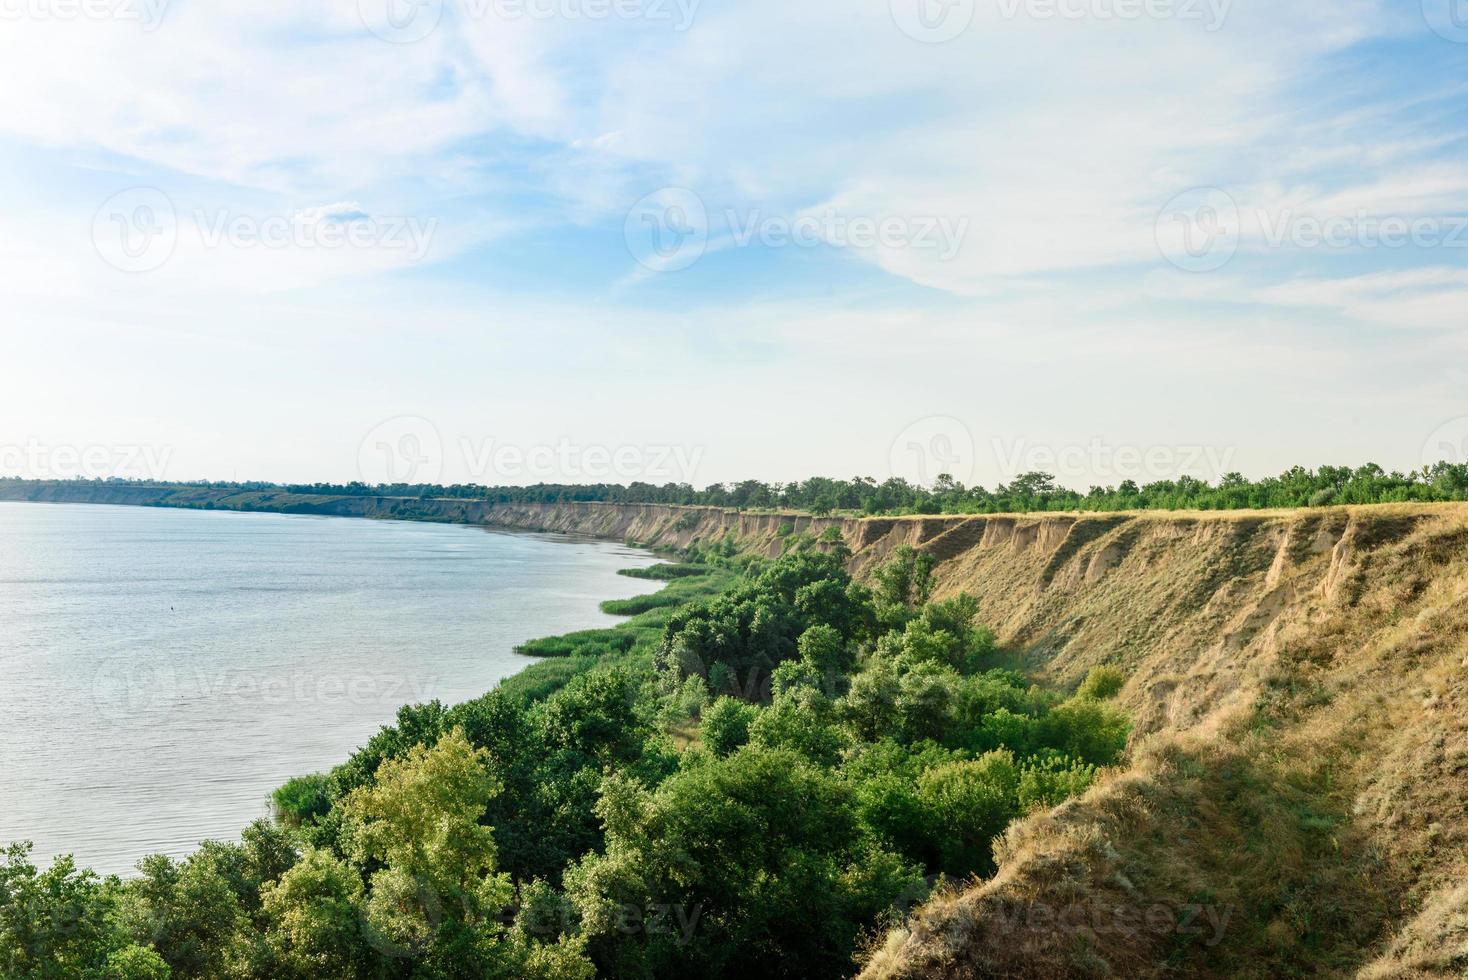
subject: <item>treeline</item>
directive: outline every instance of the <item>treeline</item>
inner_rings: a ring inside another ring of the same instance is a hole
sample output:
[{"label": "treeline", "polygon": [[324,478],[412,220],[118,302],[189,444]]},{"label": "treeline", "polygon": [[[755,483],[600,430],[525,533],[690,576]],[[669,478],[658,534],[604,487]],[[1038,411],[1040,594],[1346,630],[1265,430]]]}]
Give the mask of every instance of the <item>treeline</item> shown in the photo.
[{"label": "treeline", "polygon": [[801,539],[784,558],[764,563],[698,556],[718,569],[677,579],[684,590],[706,588],[721,576],[733,586],[677,608],[651,609],[627,628],[578,634],[557,654],[577,659],[578,669],[526,696],[511,685],[463,705],[414,705],[331,773],[294,779],[275,794],[277,820],[252,826],[238,843],[210,843],[184,861],[148,857],[132,880],[101,879],[62,861],[42,872],[19,846],[0,854],[0,974],[10,980],[81,977],[115,980],[350,980],[358,977],[439,980],[706,977],[835,978],[852,974],[861,945],[901,918],[943,881],[993,872],[992,842],[1014,818],[1081,792],[1125,751],[1130,721],[1109,702],[1124,678],[1099,669],[1072,695],[1043,691],[1006,669],[969,596],[930,601],[931,558],[903,550],[865,586],[848,577],[841,548]]},{"label": "treeline", "polygon": [[1047,511],[1198,510],[1258,509],[1402,502],[1468,501],[1468,465],[1444,462],[1409,473],[1389,472],[1377,465],[1295,467],[1277,476],[1252,481],[1235,472],[1214,483],[1188,476],[1142,484],[1130,480],[1081,492],[1058,484],[1053,474],[1029,472],[991,490],[981,486],[967,487],[946,474],[926,488],[897,477],[880,482],[867,476],[845,480],[820,478],[784,483],[751,480],[696,489],[688,484],[617,484],[505,486],[414,484],[287,484],[201,481],[167,486],[248,492],[285,492],[307,495],[385,496],[482,500],[504,504],[590,502],[718,506],[739,509],[787,509],[817,514],[846,513],[870,515],[1000,513]]}]

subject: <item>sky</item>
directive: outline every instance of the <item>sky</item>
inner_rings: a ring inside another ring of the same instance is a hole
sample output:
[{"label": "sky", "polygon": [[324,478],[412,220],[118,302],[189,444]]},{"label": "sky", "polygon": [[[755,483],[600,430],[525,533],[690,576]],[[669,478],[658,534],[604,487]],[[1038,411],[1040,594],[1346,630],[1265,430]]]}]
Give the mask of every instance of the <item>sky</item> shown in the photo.
[{"label": "sky", "polygon": [[958,479],[991,487],[1036,468],[1073,487],[1371,461],[1403,471],[1468,452],[1468,0],[542,0],[0,0],[0,476],[453,483],[789,481],[815,475]]}]

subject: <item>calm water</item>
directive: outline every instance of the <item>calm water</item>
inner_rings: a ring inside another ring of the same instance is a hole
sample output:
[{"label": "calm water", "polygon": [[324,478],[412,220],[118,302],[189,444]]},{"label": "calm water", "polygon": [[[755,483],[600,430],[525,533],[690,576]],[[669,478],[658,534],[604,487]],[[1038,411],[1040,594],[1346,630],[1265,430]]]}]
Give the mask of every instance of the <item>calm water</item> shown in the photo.
[{"label": "calm water", "polygon": [[66,851],[101,872],[126,873],[146,853],[187,854],[201,838],[234,838],[247,822],[265,814],[267,793],[293,775],[328,769],[393,717],[399,705],[436,698],[451,703],[477,696],[531,662],[510,652],[527,638],[612,623],[597,607],[601,600],[644,593],[657,585],[615,574],[618,569],[652,564],[653,556],[612,543],[417,523],[95,506],[0,503],[0,843],[30,838],[38,864]]}]

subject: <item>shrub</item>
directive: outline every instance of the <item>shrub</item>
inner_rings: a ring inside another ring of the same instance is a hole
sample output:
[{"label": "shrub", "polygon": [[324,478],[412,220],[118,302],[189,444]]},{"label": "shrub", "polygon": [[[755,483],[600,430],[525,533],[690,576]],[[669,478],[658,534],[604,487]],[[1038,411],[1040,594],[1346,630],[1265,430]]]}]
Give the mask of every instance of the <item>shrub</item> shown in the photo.
[{"label": "shrub", "polygon": [[1108,700],[1120,692],[1126,681],[1126,677],[1119,669],[1108,666],[1097,666],[1091,670],[1076,692],[1076,696],[1102,700]]},{"label": "shrub", "polygon": [[1125,749],[1132,723],[1124,713],[1108,705],[1090,698],[1078,697],[1061,703],[1039,720],[1039,734],[1041,742],[1069,756],[1097,765],[1111,765],[1116,763]]},{"label": "shrub", "polygon": [[275,817],[288,827],[299,827],[313,822],[327,813],[331,806],[332,800],[329,777],[324,774],[312,774],[291,779],[273,792],[271,799]]},{"label": "shrub", "polygon": [[1026,810],[1036,806],[1053,807],[1067,799],[1084,792],[1095,779],[1096,770],[1094,766],[1061,757],[1053,757],[1026,765],[1020,773],[1017,791],[1018,802],[1021,809]]},{"label": "shrub", "polygon": [[942,765],[926,772],[919,778],[918,791],[934,828],[940,832],[939,846],[943,853],[942,866],[953,875],[991,869],[992,865],[991,843],[1019,813],[1017,796],[1019,773],[1012,753],[1004,749],[987,753],[976,760]]},{"label": "shrub", "polygon": [[664,581],[707,575],[710,569],[702,565],[681,563],[677,564],[663,563],[643,568],[620,569],[618,573],[625,576],[640,579]]}]

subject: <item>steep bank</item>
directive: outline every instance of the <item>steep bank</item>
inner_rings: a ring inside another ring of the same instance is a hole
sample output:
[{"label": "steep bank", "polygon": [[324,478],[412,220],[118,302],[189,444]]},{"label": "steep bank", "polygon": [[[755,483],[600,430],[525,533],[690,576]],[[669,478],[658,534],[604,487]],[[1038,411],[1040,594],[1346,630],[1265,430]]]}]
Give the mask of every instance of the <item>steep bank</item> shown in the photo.
[{"label": "steep bank", "polygon": [[[1025,650],[1032,668],[1066,684],[1097,663],[1119,664],[1132,678],[1121,696],[1139,722],[1130,768],[1073,803],[1016,824],[999,848],[1001,870],[993,879],[940,896],[882,942],[867,966],[866,977],[1201,975],[1463,976],[1468,969],[1468,807],[1468,507],[1446,505],[1325,509],[1290,513],[977,520],[923,546],[943,553],[939,591],[969,590],[1004,641]],[[943,540],[962,534],[968,545],[948,548]]]},{"label": "steep bank", "polygon": [[837,532],[852,548],[858,573],[904,543],[934,554],[939,595],[970,591],[1002,641],[1025,652],[1028,667],[1060,685],[1072,684],[1096,663],[1118,664],[1131,678],[1121,697],[1139,722],[1130,767],[1074,802],[1017,823],[1002,843],[996,877],[934,898],[876,946],[866,968],[870,977],[1252,975],[1460,976],[1468,969],[1468,816],[1468,695],[1468,505],[1402,505],[1265,513],[1073,515],[841,519],[689,508],[593,504],[491,505],[480,502],[160,490],[111,499],[113,489],[36,484],[27,498],[192,506],[439,520],[606,536],[664,547],[731,539],[735,546],[774,555],[789,534]]}]

